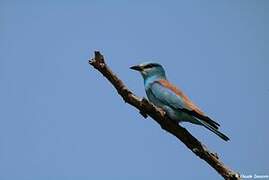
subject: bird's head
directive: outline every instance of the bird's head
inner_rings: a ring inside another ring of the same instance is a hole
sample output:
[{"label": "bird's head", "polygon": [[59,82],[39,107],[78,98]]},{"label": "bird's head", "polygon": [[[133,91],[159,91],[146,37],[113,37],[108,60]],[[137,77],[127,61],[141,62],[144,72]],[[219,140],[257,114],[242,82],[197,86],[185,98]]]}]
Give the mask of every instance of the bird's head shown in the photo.
[{"label": "bird's head", "polygon": [[150,63],[143,63],[138,65],[132,66],[131,65],[130,69],[138,71],[141,73],[144,79],[155,77],[158,78],[164,78],[165,80],[165,73],[164,69],[160,64],[156,63],[148,62]]}]

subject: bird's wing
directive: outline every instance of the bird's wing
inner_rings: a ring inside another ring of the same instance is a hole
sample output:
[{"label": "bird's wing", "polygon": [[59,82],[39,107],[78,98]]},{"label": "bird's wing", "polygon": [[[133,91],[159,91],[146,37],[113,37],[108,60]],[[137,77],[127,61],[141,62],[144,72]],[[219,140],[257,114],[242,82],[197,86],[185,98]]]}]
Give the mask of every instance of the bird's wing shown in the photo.
[{"label": "bird's wing", "polygon": [[171,106],[176,109],[180,109],[182,111],[199,119],[203,120],[215,128],[218,129],[219,124],[211,119],[202,112],[185,94],[179,89],[170,83],[169,81],[163,79],[153,82],[151,85],[151,90],[154,96],[160,100],[162,102],[167,105]]}]

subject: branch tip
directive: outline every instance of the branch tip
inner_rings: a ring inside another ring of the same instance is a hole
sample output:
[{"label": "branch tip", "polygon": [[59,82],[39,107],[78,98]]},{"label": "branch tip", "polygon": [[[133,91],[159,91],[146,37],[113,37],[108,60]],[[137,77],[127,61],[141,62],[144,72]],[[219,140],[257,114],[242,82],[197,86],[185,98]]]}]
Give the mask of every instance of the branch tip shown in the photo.
[{"label": "branch tip", "polygon": [[94,58],[97,62],[101,63],[105,63],[103,55],[98,51],[95,51],[94,54],[95,54],[95,58]]}]

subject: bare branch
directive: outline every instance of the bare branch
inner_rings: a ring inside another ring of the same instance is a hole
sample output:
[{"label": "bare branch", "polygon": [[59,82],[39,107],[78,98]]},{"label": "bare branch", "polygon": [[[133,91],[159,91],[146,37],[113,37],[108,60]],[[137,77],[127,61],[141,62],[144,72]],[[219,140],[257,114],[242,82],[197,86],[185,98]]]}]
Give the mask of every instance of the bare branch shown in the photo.
[{"label": "bare branch", "polygon": [[182,142],[196,155],[205,161],[221,175],[224,179],[229,180],[236,180],[240,179],[239,173],[235,173],[221,162],[217,154],[211,152],[199,141],[189,133],[186,129],[170,120],[168,116],[166,116],[165,112],[159,108],[155,107],[154,105],[144,98],[142,99],[139,98],[126,87],[123,83],[111,70],[106,64],[103,55],[99,54],[101,53],[97,51],[95,53],[95,57],[89,61],[90,66],[91,65],[101,73],[107,78],[117,91],[119,95],[123,98],[124,101],[138,109],[141,115],[145,118],[149,116],[161,126],[161,128],[167,131],[178,138]]}]

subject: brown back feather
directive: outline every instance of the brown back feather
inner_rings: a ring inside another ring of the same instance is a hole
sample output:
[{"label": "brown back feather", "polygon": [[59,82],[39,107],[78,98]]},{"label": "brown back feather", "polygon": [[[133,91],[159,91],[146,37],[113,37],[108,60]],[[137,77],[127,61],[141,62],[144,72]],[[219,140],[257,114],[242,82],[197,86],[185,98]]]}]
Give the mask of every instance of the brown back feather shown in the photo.
[{"label": "brown back feather", "polygon": [[202,112],[180,89],[170,83],[169,81],[163,79],[158,81],[160,84],[169,89],[182,98],[185,104],[189,109],[181,109],[182,111],[198,118],[199,119],[203,120],[209,124],[213,127],[217,129],[218,129],[219,124],[211,119]]}]

